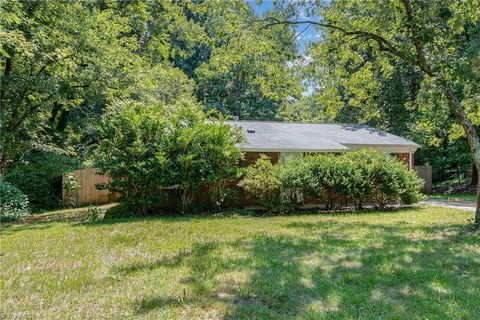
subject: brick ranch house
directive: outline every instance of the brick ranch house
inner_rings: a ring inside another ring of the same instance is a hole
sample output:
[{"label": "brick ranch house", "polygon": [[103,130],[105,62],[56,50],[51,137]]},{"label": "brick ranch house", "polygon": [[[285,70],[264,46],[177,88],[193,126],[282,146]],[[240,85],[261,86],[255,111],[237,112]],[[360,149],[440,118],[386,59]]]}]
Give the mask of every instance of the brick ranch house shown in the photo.
[{"label": "brick ranch house", "polygon": [[381,150],[396,156],[411,169],[413,169],[415,151],[419,148],[418,144],[398,136],[372,128],[366,125],[346,124],[295,123],[291,122],[259,121],[226,121],[227,124],[240,128],[246,137],[246,142],[239,146],[241,150],[245,152],[245,157],[240,166],[246,167],[252,164],[263,154],[269,156],[273,162],[287,161],[291,157],[302,156],[307,153],[340,153],[369,148]]},{"label": "brick ranch house", "polygon": [[[229,125],[238,127],[243,133],[246,139],[239,147],[244,152],[244,156],[239,165],[245,167],[252,165],[263,154],[267,155],[273,163],[288,161],[289,158],[302,156],[308,153],[342,153],[367,148],[382,150],[396,156],[401,161],[411,169],[413,169],[415,151],[419,148],[418,144],[398,136],[363,125],[349,124],[329,124],[262,121],[240,121],[225,121]],[[111,195],[105,190],[96,190],[95,183],[108,183],[108,177],[96,174],[97,169],[89,168],[76,173],[82,188],[79,192],[79,204],[98,203],[107,203],[111,201]],[[226,186],[237,193],[237,200],[232,204],[238,206],[247,206],[255,204],[243,190],[237,186],[237,181],[229,181]],[[178,191],[169,188],[167,197],[158,207],[173,207],[179,204]],[[198,192],[195,203],[209,205],[209,189],[207,185]],[[315,204],[312,199],[305,199],[307,204]]]},{"label": "brick ranch house", "polygon": [[[395,156],[406,165],[409,169],[413,169],[414,163],[414,153],[419,148],[418,144],[395,135],[375,129],[366,125],[344,124],[331,124],[265,121],[257,121],[238,120],[225,122],[229,125],[238,127],[243,133],[247,141],[238,146],[244,153],[244,158],[240,162],[241,167],[251,166],[263,154],[269,157],[272,163],[284,162],[293,157],[300,157],[310,153],[340,153],[370,148],[384,151]],[[255,205],[254,201],[237,185],[237,181],[228,181],[227,187],[236,191],[238,195],[234,205],[239,206],[246,206]],[[209,200],[207,185],[198,192],[195,200],[196,204],[208,204]],[[170,196],[159,206],[166,207],[172,207],[179,202],[178,196],[173,192],[168,192]],[[313,198],[305,199],[306,204],[313,205],[318,204]]]}]

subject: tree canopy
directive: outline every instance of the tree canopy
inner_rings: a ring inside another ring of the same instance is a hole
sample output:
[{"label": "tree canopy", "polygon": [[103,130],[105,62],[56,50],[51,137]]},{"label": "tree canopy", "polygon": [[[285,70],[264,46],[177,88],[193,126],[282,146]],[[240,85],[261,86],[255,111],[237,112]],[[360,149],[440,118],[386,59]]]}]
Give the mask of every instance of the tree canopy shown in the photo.
[{"label": "tree canopy", "polygon": [[[395,103],[385,107],[383,103],[400,94],[396,90],[391,98],[387,87],[402,72],[405,78],[415,79],[415,83],[406,86],[411,95],[400,99],[407,112],[415,113],[411,120],[412,132],[423,133],[435,128],[438,120],[443,126],[450,125],[448,129],[451,136],[463,136],[467,139],[472,161],[480,168],[480,143],[477,132],[480,121],[480,110],[478,95],[480,51],[480,4],[478,0],[464,1],[422,1],[404,0],[379,2],[358,0],[332,1],[317,0],[293,2],[286,6],[283,18],[269,17],[262,20],[264,28],[286,25],[314,25],[322,34],[321,40],[310,48],[310,70],[317,90],[315,98],[322,109],[323,117],[334,118],[347,106],[356,111],[346,112],[362,122],[381,118],[384,111],[405,121],[400,112],[391,110]],[[480,223],[480,187],[476,215],[476,221]],[[313,18],[304,17],[304,9]],[[452,116],[456,121],[444,121]]]},{"label": "tree canopy", "polygon": [[300,82],[291,77],[287,62],[295,56],[293,32],[287,28],[280,26],[273,30],[260,31],[256,28],[247,28],[258,17],[248,4],[240,0],[230,2],[218,1],[192,2],[142,1],[119,1],[63,2],[43,0],[33,2],[8,0],[0,3],[0,59],[1,82],[0,95],[1,129],[0,138],[0,172],[32,149],[46,150],[84,157],[87,149],[98,141],[97,120],[109,106],[135,100],[144,104],[169,103],[179,99],[204,102],[206,110],[217,109],[228,115],[235,114],[245,118],[273,119],[288,97],[301,93]]}]

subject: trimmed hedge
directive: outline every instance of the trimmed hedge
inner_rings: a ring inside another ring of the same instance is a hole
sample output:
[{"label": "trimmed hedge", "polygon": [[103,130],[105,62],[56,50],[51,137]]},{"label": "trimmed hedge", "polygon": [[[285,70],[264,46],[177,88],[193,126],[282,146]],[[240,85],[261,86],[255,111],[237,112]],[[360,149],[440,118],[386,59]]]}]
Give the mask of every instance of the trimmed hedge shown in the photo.
[{"label": "trimmed hedge", "polygon": [[267,156],[263,156],[252,166],[247,168],[243,179],[239,184],[260,204],[271,212],[287,212],[294,211],[303,205],[304,196],[308,194],[316,198],[329,209],[334,209],[336,201],[340,198],[349,199],[354,203],[355,209],[361,209],[367,201],[383,209],[389,202],[401,202],[405,204],[412,204],[424,199],[419,192],[422,185],[422,180],[418,178],[416,174],[395,158],[383,153],[372,150],[362,150],[338,155],[329,154],[323,155],[314,155],[299,159],[295,159],[284,164],[272,164]]}]

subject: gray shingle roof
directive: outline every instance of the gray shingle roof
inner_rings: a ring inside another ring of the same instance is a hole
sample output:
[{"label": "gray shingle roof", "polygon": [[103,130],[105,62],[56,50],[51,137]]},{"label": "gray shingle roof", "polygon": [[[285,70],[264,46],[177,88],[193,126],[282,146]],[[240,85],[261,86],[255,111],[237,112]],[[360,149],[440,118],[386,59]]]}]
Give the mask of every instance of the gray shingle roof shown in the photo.
[{"label": "gray shingle roof", "polygon": [[[266,121],[226,121],[227,124],[238,126],[242,129],[247,141],[240,146],[244,151],[288,151],[317,152],[321,151],[325,152],[344,151],[357,147],[374,146],[382,147],[387,146],[405,147],[418,148],[417,144],[404,138],[363,125],[339,124],[299,123]],[[256,133],[246,132],[254,130]]]}]

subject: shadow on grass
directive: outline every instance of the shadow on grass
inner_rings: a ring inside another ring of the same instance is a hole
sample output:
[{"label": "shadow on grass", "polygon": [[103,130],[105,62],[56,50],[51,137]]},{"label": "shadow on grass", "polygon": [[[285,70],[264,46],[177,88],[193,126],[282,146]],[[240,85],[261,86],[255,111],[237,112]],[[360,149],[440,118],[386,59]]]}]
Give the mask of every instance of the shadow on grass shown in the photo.
[{"label": "shadow on grass", "polygon": [[83,221],[79,222],[80,225],[90,227],[96,227],[100,226],[136,222],[150,221],[179,222],[199,221],[208,220],[218,220],[237,216],[240,217],[265,218],[280,216],[322,215],[323,216],[358,215],[393,214],[401,212],[411,212],[413,213],[422,211],[424,207],[418,206],[405,206],[403,207],[391,207],[384,210],[379,210],[371,208],[359,211],[347,210],[327,211],[319,209],[304,209],[293,213],[277,214],[270,214],[263,211],[235,210],[204,214],[200,213],[196,214],[183,214],[179,213],[171,214],[164,212],[157,215],[152,215],[136,217],[124,217],[116,218],[107,215],[105,219],[94,222],[87,222]]},{"label": "shadow on grass", "polygon": [[199,244],[190,249],[156,261],[115,267],[113,271],[124,275],[150,271],[159,268],[186,267],[190,272],[184,282],[186,294],[175,296],[150,296],[140,297],[132,304],[139,314],[171,306],[186,307],[194,302],[206,308],[217,302],[226,305],[227,317],[232,319],[295,318],[459,318],[471,319],[479,310],[476,300],[480,294],[480,260],[473,248],[480,245],[479,235],[467,233],[462,225],[422,227],[407,224],[388,226],[365,223],[341,224],[327,221],[316,223],[291,223],[285,227],[298,231],[296,235],[267,236],[261,235],[234,242],[211,242]]},{"label": "shadow on grass", "polygon": [[9,224],[1,225],[0,228],[0,236],[3,235],[8,235],[13,234],[17,232],[31,230],[44,230],[49,229],[53,226],[52,223],[48,222],[37,222],[39,223],[31,224]]}]

